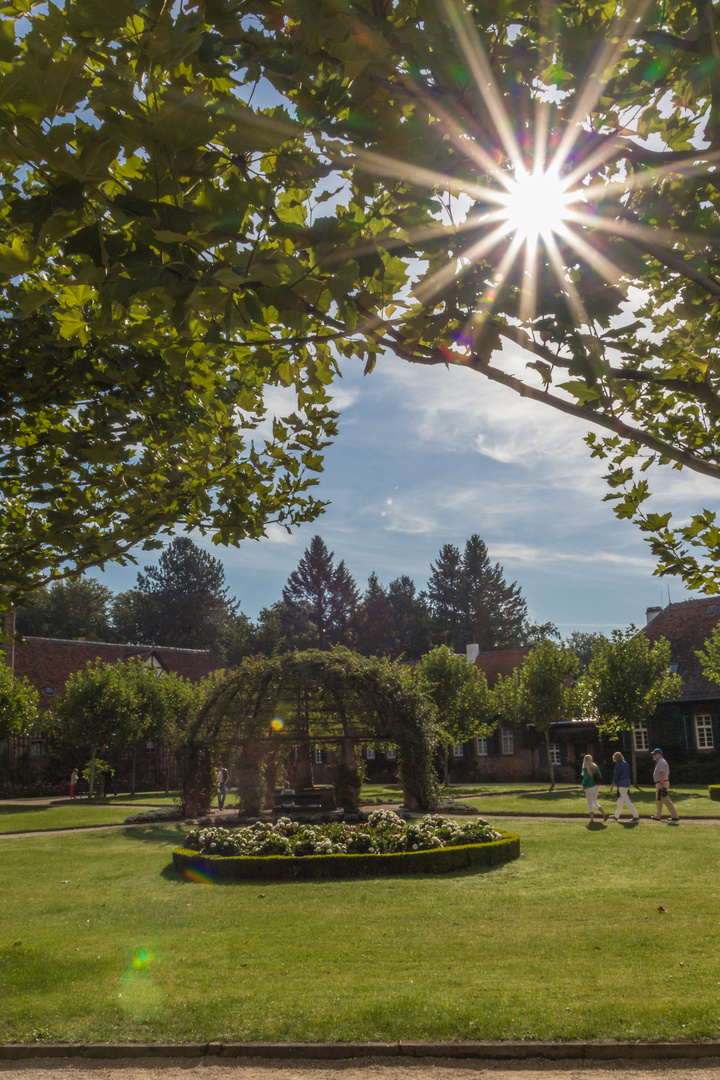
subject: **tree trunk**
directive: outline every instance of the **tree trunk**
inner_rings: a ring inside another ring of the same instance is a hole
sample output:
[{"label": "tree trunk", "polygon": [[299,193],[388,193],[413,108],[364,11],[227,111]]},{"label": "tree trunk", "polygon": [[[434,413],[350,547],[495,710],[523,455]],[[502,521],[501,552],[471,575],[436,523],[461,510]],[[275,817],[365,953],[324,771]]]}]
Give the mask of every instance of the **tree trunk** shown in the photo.
[{"label": "tree trunk", "polygon": [[91,764],[90,771],[89,790],[88,799],[91,799],[93,795],[95,774],[96,744],[93,744],[91,752]]},{"label": "tree trunk", "polygon": [[631,768],[633,785],[637,788],[637,760],[635,743],[634,732],[631,727],[630,733],[631,749]]},{"label": "tree trunk", "polygon": [[131,781],[131,794],[134,796],[136,792],[136,770],[137,750],[137,746],[134,744],[132,751]]},{"label": "tree trunk", "polygon": [[549,733],[549,729],[546,729],[544,733],[548,763],[550,780],[550,786],[549,790],[551,791],[555,788],[554,767],[552,761],[550,750]]},{"label": "tree trunk", "polygon": [[450,755],[452,747],[448,746],[445,753],[444,758],[444,786],[446,789],[449,785],[449,769]]},{"label": "tree trunk", "polygon": [[314,787],[313,780],[313,775],[310,746],[310,740],[306,739],[298,743],[298,759],[296,765],[296,772],[295,781],[293,785],[294,790],[299,791],[310,790]]}]

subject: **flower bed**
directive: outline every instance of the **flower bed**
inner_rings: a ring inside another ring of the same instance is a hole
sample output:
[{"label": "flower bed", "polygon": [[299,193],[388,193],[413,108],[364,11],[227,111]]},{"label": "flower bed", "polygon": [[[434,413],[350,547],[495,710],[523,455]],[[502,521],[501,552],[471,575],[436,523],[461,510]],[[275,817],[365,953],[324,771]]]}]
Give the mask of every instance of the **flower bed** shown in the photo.
[{"label": "flower bed", "polygon": [[197,878],[280,879],[303,877],[340,877],[382,873],[441,872],[473,866],[492,865],[519,856],[519,837],[498,833],[483,819],[461,823],[436,815],[429,815],[418,821],[405,822],[391,811],[379,810],[371,813],[365,825],[334,823],[323,825],[304,825],[284,817],[273,823],[259,823],[233,831],[217,828],[194,829],[188,833],[185,846],[172,852],[175,868]]}]

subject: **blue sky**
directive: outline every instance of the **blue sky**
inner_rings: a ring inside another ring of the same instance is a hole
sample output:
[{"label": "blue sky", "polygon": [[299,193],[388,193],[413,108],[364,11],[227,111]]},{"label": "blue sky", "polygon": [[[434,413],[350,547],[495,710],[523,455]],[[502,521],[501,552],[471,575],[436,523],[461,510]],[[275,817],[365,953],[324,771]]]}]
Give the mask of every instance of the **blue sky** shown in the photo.
[{"label": "blue sky", "polygon": [[[603,463],[592,460],[583,441],[586,424],[528,400],[462,367],[423,367],[384,357],[371,375],[363,376],[360,365],[346,362],[335,390],[336,407],[341,411],[339,436],[329,450],[317,495],[331,502],[322,518],[289,534],[271,525],[267,539],[242,543],[238,548],[217,548],[198,537],[193,538],[222,560],[230,589],[250,617],[280,599],[283,586],[315,533],[320,533],[338,562],[342,558],[362,591],[372,570],[384,585],[401,574],[409,574],[422,589],[443,543],[460,546],[475,532],[487,543],[491,558],[503,566],[507,580],[519,583],[534,621],[556,623],[564,637],[574,630],[603,631],[644,622],[646,607],[665,603],[689,597],[676,580],[655,578],[650,550],[633,524],[617,520],[604,496]],[[717,499],[711,481],[690,473],[664,469],[657,472],[657,509],[674,509],[679,519]],[[95,576],[117,592],[135,585],[137,568],[111,566]],[[526,364],[520,351],[504,359],[504,367]],[[156,562],[156,553],[136,553],[141,566]],[[284,407],[279,392],[269,400],[278,412]]]}]

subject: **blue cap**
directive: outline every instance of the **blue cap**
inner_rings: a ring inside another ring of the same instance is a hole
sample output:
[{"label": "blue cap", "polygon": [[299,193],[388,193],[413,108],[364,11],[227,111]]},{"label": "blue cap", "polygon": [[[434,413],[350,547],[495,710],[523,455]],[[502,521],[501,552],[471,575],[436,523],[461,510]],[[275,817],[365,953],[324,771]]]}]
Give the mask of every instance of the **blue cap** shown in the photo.
[{"label": "blue cap", "polygon": [[652,752],[653,755],[658,754],[660,754],[662,757],[662,750],[659,748],[655,748]]}]

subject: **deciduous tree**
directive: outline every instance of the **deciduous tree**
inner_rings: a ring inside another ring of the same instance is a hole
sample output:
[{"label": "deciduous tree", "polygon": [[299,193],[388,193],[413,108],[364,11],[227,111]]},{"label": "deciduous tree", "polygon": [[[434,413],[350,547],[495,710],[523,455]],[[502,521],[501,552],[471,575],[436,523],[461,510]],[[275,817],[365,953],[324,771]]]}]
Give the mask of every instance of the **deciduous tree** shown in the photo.
[{"label": "deciduous tree", "polygon": [[650,718],[660,702],[680,696],[682,689],[682,677],[669,673],[671,650],[670,644],[664,637],[653,643],[632,625],[627,631],[614,630],[611,637],[597,652],[590,663],[586,679],[590,697],[597,712],[599,730],[615,737],[623,731],[631,732],[631,743],[633,783],[637,785],[637,765],[635,741],[632,735],[633,729]]},{"label": "deciduous tree", "polygon": [[488,736],[495,728],[495,707],[492,695],[488,689],[484,673],[468,662],[465,656],[454,653],[444,645],[432,650],[422,658],[415,668],[414,674],[418,684],[430,698],[437,708],[438,723],[445,748],[444,766],[446,786],[448,781],[449,758],[453,745],[463,742],[475,735]]},{"label": "deciduous tree", "polygon": [[38,721],[38,706],[39,694],[25,677],[16,678],[10,668],[6,665],[4,655],[0,652],[0,742],[29,734]]},{"label": "deciduous tree", "polygon": [[114,640],[114,633],[110,619],[110,607],[113,595],[110,589],[91,578],[83,577],[76,580],[59,581],[28,598],[29,605],[18,610],[16,616],[16,630],[23,635],[55,638],[76,639],[105,642]]},{"label": "deciduous tree", "polygon": [[551,789],[555,786],[554,768],[550,750],[549,733],[551,725],[562,719],[572,719],[575,714],[575,705],[573,680],[579,669],[579,661],[573,650],[547,637],[534,647],[522,664],[508,676],[500,677],[494,691],[497,706],[506,718],[518,723],[532,724],[537,732],[544,737]]}]

